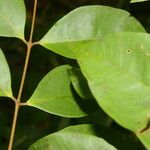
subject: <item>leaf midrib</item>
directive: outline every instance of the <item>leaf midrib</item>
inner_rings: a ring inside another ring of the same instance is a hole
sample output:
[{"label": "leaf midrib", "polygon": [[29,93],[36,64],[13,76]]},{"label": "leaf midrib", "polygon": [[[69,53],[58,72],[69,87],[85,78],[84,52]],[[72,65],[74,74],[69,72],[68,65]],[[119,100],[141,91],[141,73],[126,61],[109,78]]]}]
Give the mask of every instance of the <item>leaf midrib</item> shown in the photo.
[{"label": "leaf midrib", "polygon": [[[100,38],[87,38],[89,39],[84,39],[74,40],[76,39],[70,40],[69,39],[67,40],[55,42],[48,41],[42,42],[39,41],[39,42],[41,45],[48,44],[46,45],[50,44],[48,45],[53,44],[63,44],[67,43],[80,42],[89,42],[93,41],[100,40]],[[41,41],[42,41],[42,40],[41,39]]]}]

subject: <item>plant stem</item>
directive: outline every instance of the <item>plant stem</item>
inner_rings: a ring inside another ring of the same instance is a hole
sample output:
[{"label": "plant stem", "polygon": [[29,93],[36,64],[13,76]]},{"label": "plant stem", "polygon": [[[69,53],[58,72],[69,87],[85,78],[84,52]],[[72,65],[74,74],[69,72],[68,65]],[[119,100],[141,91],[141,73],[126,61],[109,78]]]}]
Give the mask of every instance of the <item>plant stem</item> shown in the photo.
[{"label": "plant stem", "polygon": [[21,98],[24,84],[26,76],[28,66],[29,62],[30,55],[31,49],[33,45],[32,41],[34,28],[35,22],[36,13],[37,5],[37,0],[34,0],[34,6],[33,15],[31,29],[29,40],[29,42],[27,42],[27,51],[25,63],[22,76],[21,82],[18,94],[17,99],[15,103],[15,108],[13,121],[12,126],[10,138],[8,149],[8,150],[12,150],[13,143],[14,139],[15,132],[17,121],[19,109],[21,105]]},{"label": "plant stem", "polygon": [[20,102],[21,100],[22,93],[24,84],[27,71],[27,69],[29,61],[30,54],[32,45],[33,44],[29,43],[27,45],[27,51],[25,63],[22,76],[21,82],[18,95],[17,101]]},{"label": "plant stem", "polygon": [[13,141],[14,137],[15,131],[17,120],[19,108],[19,103],[16,102],[15,104],[15,108],[13,122],[11,132],[10,139],[9,143],[8,150],[12,150]]},{"label": "plant stem", "polygon": [[27,44],[27,54],[25,63],[23,73],[21,82],[18,95],[17,101],[21,102],[20,101],[21,97],[24,83],[25,81],[26,74],[29,60],[30,54],[31,49],[33,45],[32,40],[34,28],[35,22],[36,12],[37,4],[37,0],[34,0],[34,5],[33,16],[31,28],[29,42]]}]

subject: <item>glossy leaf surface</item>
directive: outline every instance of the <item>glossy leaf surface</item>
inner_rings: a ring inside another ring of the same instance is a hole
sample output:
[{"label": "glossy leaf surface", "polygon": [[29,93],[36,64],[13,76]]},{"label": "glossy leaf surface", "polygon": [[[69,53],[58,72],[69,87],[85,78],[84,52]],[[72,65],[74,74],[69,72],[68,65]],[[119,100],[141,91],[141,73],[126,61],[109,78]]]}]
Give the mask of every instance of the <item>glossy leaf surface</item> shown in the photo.
[{"label": "glossy leaf surface", "polygon": [[68,72],[71,68],[70,66],[66,65],[55,68],[54,70],[53,70],[48,74],[43,79],[39,84],[37,88],[32,96],[28,102],[29,105],[40,109],[47,112],[58,115],[66,117],[78,117],[85,116],[86,114],[80,107],[77,102],[73,94],[71,87],[71,81],[69,76],[69,72]]},{"label": "glossy leaf surface", "polygon": [[95,150],[101,150],[99,149],[106,150],[116,150],[116,149],[104,140],[101,138],[96,137],[91,127],[86,125],[83,125],[79,126],[72,126],[55,133],[45,137],[41,139],[32,145],[29,150],[60,150],[58,149],[65,150],[71,150],[69,149],[76,150],[88,150],[86,149]]},{"label": "glossy leaf surface", "polygon": [[11,83],[11,79],[9,67],[6,60],[4,55],[1,49],[0,50],[0,96],[4,96],[5,98],[5,96],[12,97]]},{"label": "glossy leaf surface", "polygon": [[78,8],[74,10],[58,21],[39,42],[41,45],[57,53],[66,57],[72,58],[76,58],[76,53],[78,52],[76,48],[81,43],[86,42],[97,39],[103,40],[105,36],[106,36],[114,32],[128,31],[137,32],[145,32],[144,28],[142,26],[135,18],[131,17],[129,13],[123,10],[118,9],[105,6],[101,6],[96,5],[98,6],[87,6]]},{"label": "glossy leaf surface", "polygon": [[22,0],[0,0],[0,36],[11,37],[16,37],[22,39],[24,39],[24,31],[26,16],[24,1]]},{"label": "glossy leaf surface", "polygon": [[99,40],[92,43],[81,48],[87,52],[81,53],[78,57],[78,61],[81,67],[81,69],[87,80],[93,95],[96,99],[99,104],[107,114],[108,114],[117,122],[124,127],[128,129],[133,131],[143,142],[149,149],[150,137],[150,128],[149,124],[150,114],[150,43],[150,35],[142,33],[119,33],[108,37],[103,43],[99,44]]}]

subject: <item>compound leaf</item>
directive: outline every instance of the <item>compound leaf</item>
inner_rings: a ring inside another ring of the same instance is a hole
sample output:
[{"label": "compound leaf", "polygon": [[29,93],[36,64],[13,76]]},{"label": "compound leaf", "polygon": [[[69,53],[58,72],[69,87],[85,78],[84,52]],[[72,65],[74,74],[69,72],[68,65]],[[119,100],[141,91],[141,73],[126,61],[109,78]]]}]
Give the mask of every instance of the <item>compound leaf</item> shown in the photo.
[{"label": "compound leaf", "polygon": [[0,0],[0,36],[11,37],[16,37],[22,39],[24,39],[24,31],[26,16],[24,1],[22,0]]}]

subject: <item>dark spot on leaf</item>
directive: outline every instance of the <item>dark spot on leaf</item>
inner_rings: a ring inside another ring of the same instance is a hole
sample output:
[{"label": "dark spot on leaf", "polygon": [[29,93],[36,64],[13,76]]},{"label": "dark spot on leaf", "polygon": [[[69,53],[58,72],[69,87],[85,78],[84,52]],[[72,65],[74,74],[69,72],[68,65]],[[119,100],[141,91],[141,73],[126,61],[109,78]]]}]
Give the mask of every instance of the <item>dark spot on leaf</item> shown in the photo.
[{"label": "dark spot on leaf", "polygon": [[131,53],[133,51],[131,49],[127,49],[126,51],[127,53]]},{"label": "dark spot on leaf", "polygon": [[140,122],[137,122],[137,124],[140,124]]}]

